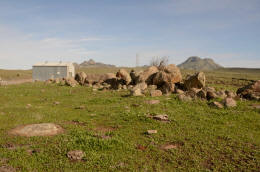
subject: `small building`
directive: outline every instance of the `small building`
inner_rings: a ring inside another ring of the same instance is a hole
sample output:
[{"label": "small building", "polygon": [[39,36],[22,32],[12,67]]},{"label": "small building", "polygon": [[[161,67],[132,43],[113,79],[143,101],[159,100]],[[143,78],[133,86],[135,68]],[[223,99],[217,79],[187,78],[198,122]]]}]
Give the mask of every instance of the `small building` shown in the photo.
[{"label": "small building", "polygon": [[67,62],[47,62],[43,63],[38,63],[34,65],[33,64],[32,75],[33,80],[45,81],[46,80],[50,79],[63,78],[74,77],[75,75],[75,69],[73,63]]}]

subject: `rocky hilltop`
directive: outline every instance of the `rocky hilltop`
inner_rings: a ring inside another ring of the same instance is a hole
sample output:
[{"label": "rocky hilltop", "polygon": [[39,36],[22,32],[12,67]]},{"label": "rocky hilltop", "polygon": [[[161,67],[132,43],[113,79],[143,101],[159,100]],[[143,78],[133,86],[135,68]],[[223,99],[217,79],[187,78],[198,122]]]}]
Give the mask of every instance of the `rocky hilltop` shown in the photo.
[{"label": "rocky hilltop", "polygon": [[224,68],[218,64],[214,62],[215,61],[209,58],[206,58],[202,59],[202,58],[195,56],[191,56],[193,57],[190,57],[184,62],[178,65],[179,68],[184,69],[194,70],[198,71],[205,70],[214,70],[220,68]]},{"label": "rocky hilltop", "polygon": [[116,67],[115,65],[105,64],[100,62],[96,62],[92,59],[91,59],[87,61],[85,61],[79,64],[75,63],[74,64],[75,67],[78,68],[83,68],[98,67]]}]

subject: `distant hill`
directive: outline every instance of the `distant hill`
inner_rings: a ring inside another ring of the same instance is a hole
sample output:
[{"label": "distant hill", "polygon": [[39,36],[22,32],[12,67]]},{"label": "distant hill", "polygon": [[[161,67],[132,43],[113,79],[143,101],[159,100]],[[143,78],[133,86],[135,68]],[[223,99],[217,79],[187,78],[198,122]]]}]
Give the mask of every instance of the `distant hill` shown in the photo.
[{"label": "distant hill", "polygon": [[224,68],[218,64],[215,63],[212,59],[208,58],[203,59],[199,57],[195,56],[191,56],[193,57],[190,57],[184,62],[178,65],[179,68],[181,69],[198,70],[213,70],[221,68]]},{"label": "distant hill", "polygon": [[117,66],[114,65],[106,64],[98,62],[96,62],[92,59],[91,59],[87,61],[85,61],[79,64],[75,63],[74,64],[75,67],[78,68],[90,68],[94,67],[92,68],[99,67],[110,67],[112,68]]}]

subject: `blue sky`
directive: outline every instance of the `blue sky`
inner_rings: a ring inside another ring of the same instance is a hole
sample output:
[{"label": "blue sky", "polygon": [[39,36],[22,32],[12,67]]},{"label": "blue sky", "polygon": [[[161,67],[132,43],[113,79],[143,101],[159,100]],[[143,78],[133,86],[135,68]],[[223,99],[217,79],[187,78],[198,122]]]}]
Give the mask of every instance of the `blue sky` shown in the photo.
[{"label": "blue sky", "polygon": [[101,62],[123,66],[135,66],[136,55],[138,52],[140,59],[140,64],[148,64],[153,57],[169,56],[170,63],[178,64],[184,61],[190,56],[197,56],[214,59],[218,63],[227,67],[255,67],[260,68],[260,1],[256,0],[136,0],[0,0],[0,57],[1,63],[0,68],[17,69],[29,69],[35,63],[41,61],[66,61],[81,62],[90,58]]}]

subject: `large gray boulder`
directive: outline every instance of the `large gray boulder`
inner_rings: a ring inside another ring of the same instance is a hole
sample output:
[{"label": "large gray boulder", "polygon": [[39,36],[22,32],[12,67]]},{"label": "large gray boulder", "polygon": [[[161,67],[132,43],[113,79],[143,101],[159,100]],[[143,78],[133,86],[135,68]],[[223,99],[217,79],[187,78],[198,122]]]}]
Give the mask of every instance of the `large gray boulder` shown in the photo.
[{"label": "large gray boulder", "polygon": [[85,72],[80,72],[75,75],[75,79],[80,85],[84,85],[85,84],[85,80],[87,76]]}]

